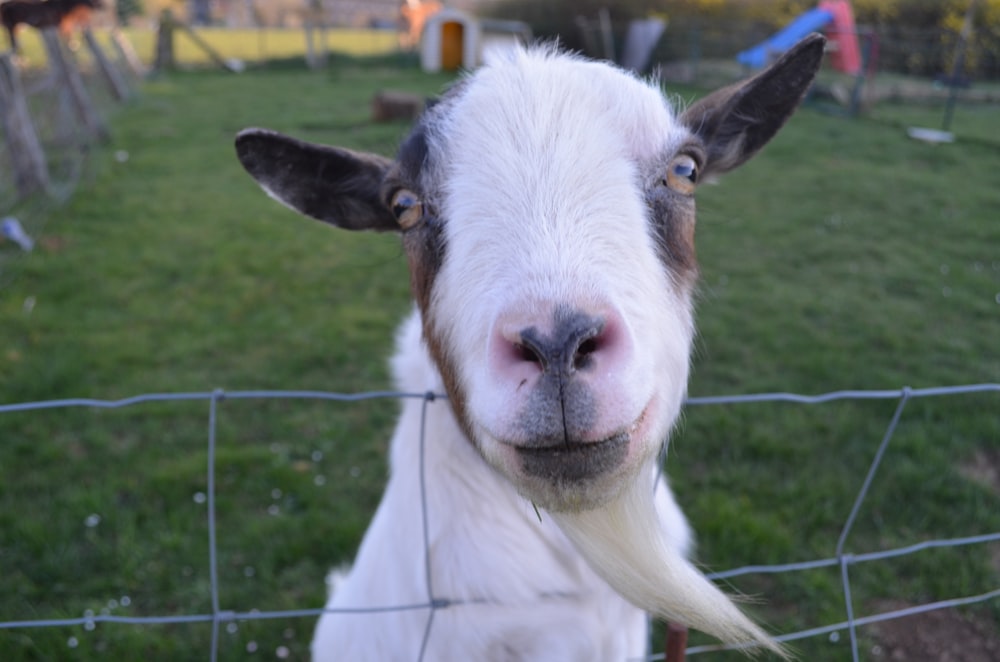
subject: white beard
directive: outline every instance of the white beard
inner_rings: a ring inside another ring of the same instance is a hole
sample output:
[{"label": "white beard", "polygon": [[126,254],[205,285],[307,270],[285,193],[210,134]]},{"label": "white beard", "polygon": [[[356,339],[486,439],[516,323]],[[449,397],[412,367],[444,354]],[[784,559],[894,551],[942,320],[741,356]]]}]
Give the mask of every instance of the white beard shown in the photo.
[{"label": "white beard", "polygon": [[712,635],[727,643],[764,648],[788,660],[788,652],[739,610],[726,595],[693,566],[676,543],[667,539],[655,508],[653,491],[645,481],[635,480],[614,500],[599,508],[578,512],[553,512],[549,514],[595,571],[625,598],[637,606],[667,621],[692,627]]}]

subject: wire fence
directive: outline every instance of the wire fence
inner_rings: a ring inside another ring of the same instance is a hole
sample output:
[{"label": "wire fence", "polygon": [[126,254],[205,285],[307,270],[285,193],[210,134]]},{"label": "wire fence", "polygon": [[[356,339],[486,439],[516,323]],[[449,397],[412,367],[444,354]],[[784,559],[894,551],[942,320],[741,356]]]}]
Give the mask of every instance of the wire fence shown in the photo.
[{"label": "wire fence", "polygon": [[[221,628],[231,622],[315,617],[325,613],[362,613],[419,610],[428,610],[423,641],[416,658],[422,661],[437,611],[462,607],[462,602],[434,592],[426,525],[428,517],[426,498],[421,499],[420,508],[424,534],[427,599],[420,603],[356,609],[326,610],[322,608],[273,611],[223,609],[221,605],[216,514],[216,462],[219,408],[228,400],[321,400],[354,403],[370,400],[414,398],[423,400],[423,423],[429,405],[446,397],[435,393],[365,392],[355,394],[315,391],[258,390],[227,392],[221,389],[209,392],[152,393],[116,400],[80,398],[6,404],[0,405],[0,414],[74,408],[118,409],[154,402],[208,401],[206,490],[211,612],[173,615],[127,616],[88,613],[78,618],[44,618],[0,622],[0,630],[81,626],[90,630],[98,623],[149,625],[210,623],[212,628],[211,660],[218,660]],[[852,597],[851,569],[858,565],[898,558],[932,549],[965,547],[1000,542],[1000,531],[953,538],[926,540],[914,544],[866,553],[849,553],[847,544],[860,511],[869,494],[908,404],[917,399],[1000,392],[1000,382],[928,388],[885,390],[844,390],[815,395],[772,393],[688,398],[686,407],[752,404],[770,402],[816,405],[847,400],[895,400],[897,404],[842,527],[832,556],[784,564],[743,566],[708,574],[712,580],[726,580],[745,575],[772,575],[838,567],[844,602],[844,620],[776,636],[777,641],[789,642],[847,631],[853,661],[860,660],[858,628],[937,610],[1000,600],[1000,586],[976,593],[868,615],[857,615]],[[688,646],[684,654],[694,656],[733,648],[725,645]],[[648,660],[667,660],[666,653],[655,653]],[[422,495],[425,483],[423,463],[419,466]],[[422,428],[420,438],[421,458],[426,440]]]},{"label": "wire fence", "polygon": [[[52,27],[42,32],[44,60],[11,53],[0,53],[0,217],[4,217],[5,227],[0,239],[0,277],[3,273],[4,261],[24,250],[30,250],[43,231],[46,220],[70,199],[88,172],[85,167],[94,147],[111,139],[106,116],[132,97],[140,76],[131,46],[117,30],[99,40],[88,30],[66,41]],[[7,222],[17,222],[16,235],[28,238],[19,240],[7,228]],[[119,162],[127,160],[129,154],[120,150],[115,154]]]}]

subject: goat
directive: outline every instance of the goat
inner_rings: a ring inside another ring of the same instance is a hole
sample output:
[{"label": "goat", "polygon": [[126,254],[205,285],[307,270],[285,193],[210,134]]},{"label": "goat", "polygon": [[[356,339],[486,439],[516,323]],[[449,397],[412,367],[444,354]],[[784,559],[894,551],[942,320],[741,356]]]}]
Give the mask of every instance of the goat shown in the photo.
[{"label": "goat", "polygon": [[[299,212],[345,229],[401,232],[416,306],[399,331],[393,368],[401,391],[447,393],[447,402],[427,405],[425,456],[420,456],[422,400],[405,402],[391,443],[389,483],[349,573],[332,577],[328,610],[426,604],[430,589],[452,607],[437,609],[426,641],[427,609],[355,614],[324,612],[312,640],[313,659],[408,659],[422,649],[426,659],[620,660],[645,654],[647,633],[646,611],[738,644],[786,652],[687,560],[692,540],[687,522],[658,471],[658,459],[685,397],[694,327],[691,301],[697,273],[694,241],[696,183],[740,166],[768,142],[795,110],[820,66],[825,39],[812,34],[758,76],[718,91],[676,113],[655,86],[613,67],[540,46],[508,52],[462,79],[425,113],[392,159],[304,142],[270,131],[246,128],[235,138],[239,161],[271,197]],[[426,473],[427,550],[415,504],[421,502],[420,465]]]},{"label": "goat", "polygon": [[88,23],[91,10],[103,8],[100,0],[7,0],[0,5],[0,19],[8,34],[11,50],[17,52],[16,30],[19,25],[24,24],[40,29],[58,26],[62,34],[66,36],[77,27]]}]

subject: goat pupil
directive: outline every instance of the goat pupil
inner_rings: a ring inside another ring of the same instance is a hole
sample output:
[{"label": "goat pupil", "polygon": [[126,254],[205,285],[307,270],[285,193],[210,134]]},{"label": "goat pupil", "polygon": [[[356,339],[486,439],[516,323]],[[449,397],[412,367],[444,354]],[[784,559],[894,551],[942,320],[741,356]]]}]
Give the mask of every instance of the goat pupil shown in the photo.
[{"label": "goat pupil", "polygon": [[395,194],[392,200],[392,212],[397,218],[401,218],[405,214],[413,209],[419,202],[416,196],[411,191],[401,190]]},{"label": "goat pupil", "polygon": [[403,195],[398,197],[393,206],[393,212],[397,217],[401,216],[413,207],[415,201],[411,196]]}]

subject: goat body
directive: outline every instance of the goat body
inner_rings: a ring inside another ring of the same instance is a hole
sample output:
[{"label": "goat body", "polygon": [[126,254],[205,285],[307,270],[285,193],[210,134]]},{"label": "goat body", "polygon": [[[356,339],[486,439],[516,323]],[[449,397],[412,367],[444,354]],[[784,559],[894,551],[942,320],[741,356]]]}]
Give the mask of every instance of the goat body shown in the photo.
[{"label": "goat body", "polygon": [[[537,516],[530,503],[518,495],[503,477],[487,466],[461,430],[446,401],[428,402],[407,398],[390,446],[391,479],[348,576],[333,574],[331,610],[428,603],[429,593],[450,603],[449,608],[437,609],[424,660],[621,660],[642,655],[646,649],[646,615],[619,596],[584,561],[548,515]],[[324,615],[313,643],[314,660],[382,660],[415,658],[427,624],[429,609],[360,616]],[[420,315],[414,312],[401,327],[393,366],[397,387],[405,392],[442,392],[443,385],[421,339]],[[657,496],[664,522],[678,545],[687,546],[688,526],[662,481]],[[427,536],[430,559],[426,557],[419,503],[426,498]],[[655,476],[651,471],[644,482],[652,494]]]},{"label": "goat body", "polygon": [[[423,649],[425,659],[613,660],[643,655],[646,648],[646,612],[711,633],[725,641],[783,650],[687,560],[691,539],[688,524],[658,472],[658,459],[684,399],[694,329],[692,297],[696,275],[693,195],[697,181],[737,168],[769,141],[795,109],[819,67],[824,39],[814,34],[757,77],[714,93],[677,114],[655,87],[613,67],[540,48],[510,51],[458,83],[420,119],[395,159],[305,143],[262,129],[243,130],[236,140],[242,164],[272,197],[302,213],[346,229],[401,231],[417,307],[400,331],[394,370],[401,391],[447,393],[447,402],[406,401],[391,444],[389,484],[349,574],[334,577],[328,612],[321,617],[313,643],[313,659],[409,659]],[[433,597],[436,607],[345,614],[336,610],[426,604]],[[418,516],[423,499],[427,521]]]},{"label": "goat body", "polygon": [[19,25],[24,24],[40,29],[58,26],[63,35],[68,35],[74,28],[88,24],[91,10],[103,7],[99,0],[8,0],[0,4],[0,20],[7,31],[12,51],[17,51],[16,30]]}]

